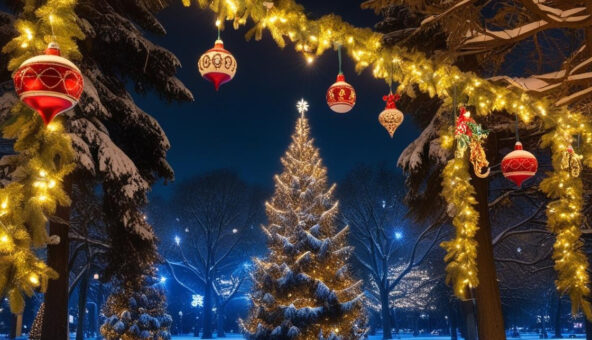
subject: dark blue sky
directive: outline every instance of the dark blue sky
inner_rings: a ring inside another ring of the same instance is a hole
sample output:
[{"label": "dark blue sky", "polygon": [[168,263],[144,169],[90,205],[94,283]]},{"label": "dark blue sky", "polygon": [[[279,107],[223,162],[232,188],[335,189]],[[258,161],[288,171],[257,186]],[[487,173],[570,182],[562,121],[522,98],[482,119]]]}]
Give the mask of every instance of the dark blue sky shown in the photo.
[{"label": "dark blue sky", "polygon": [[[309,114],[312,132],[327,167],[331,181],[338,181],[358,163],[374,164],[385,161],[395,169],[397,158],[403,149],[419,133],[408,117],[392,141],[376,119],[384,107],[382,96],[389,90],[384,82],[373,78],[368,70],[358,76],[353,69],[353,61],[344,58],[344,69],[348,82],[354,86],[358,94],[357,105],[349,114],[341,115],[332,112],[325,103],[325,91],[335,80],[338,69],[336,52],[328,52],[310,65],[289,45],[282,51],[267,34],[262,41],[247,42],[244,37],[245,29],[233,30],[230,24],[222,36],[226,47],[238,60],[238,71],[233,81],[222,86],[217,94],[212,84],[201,78],[196,67],[197,60],[202,53],[213,46],[216,34],[213,13],[195,7],[185,8],[178,4],[160,13],[159,17],[168,32],[166,36],[154,37],[153,41],[176,53],[183,66],[177,75],[195,95],[195,103],[169,104],[152,95],[136,98],[140,107],[156,117],[169,137],[172,145],[168,158],[176,173],[176,182],[165,186],[158,184],[153,191],[157,195],[169,194],[173,186],[192,175],[219,168],[232,168],[247,180],[268,187],[272,186],[272,176],[281,170],[280,159],[288,146],[297,114],[295,104],[303,96],[311,105]],[[372,27],[378,19],[372,11],[360,10],[358,1],[309,1],[301,1],[313,18],[333,12],[359,26]]]}]

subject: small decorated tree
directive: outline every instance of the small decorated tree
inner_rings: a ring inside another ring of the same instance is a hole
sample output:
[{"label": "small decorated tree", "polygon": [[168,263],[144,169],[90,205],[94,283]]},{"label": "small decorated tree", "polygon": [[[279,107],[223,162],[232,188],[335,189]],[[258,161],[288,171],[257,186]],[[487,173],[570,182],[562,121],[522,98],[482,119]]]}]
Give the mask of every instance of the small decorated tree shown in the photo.
[{"label": "small decorated tree", "polygon": [[[275,178],[275,194],[266,206],[269,223],[264,229],[268,237],[269,255],[265,260],[255,260],[257,268],[254,274],[253,305],[250,317],[242,325],[249,339],[358,339],[364,336],[366,320],[362,305],[361,282],[356,280],[349,274],[348,261],[352,248],[346,243],[347,227],[338,232],[334,223],[338,210],[338,204],[333,198],[334,186],[327,186],[327,172],[309,134],[308,120],[303,116],[298,119],[292,143],[282,160],[284,171]],[[306,111],[304,104],[300,109],[302,114]]]},{"label": "small decorated tree", "polygon": [[108,340],[124,339],[129,340],[151,339],[166,340],[171,338],[169,330],[172,323],[172,317],[166,313],[166,300],[164,292],[155,279],[151,278],[145,278],[141,284],[127,284],[109,297],[103,310],[106,319],[101,328],[101,334]]}]

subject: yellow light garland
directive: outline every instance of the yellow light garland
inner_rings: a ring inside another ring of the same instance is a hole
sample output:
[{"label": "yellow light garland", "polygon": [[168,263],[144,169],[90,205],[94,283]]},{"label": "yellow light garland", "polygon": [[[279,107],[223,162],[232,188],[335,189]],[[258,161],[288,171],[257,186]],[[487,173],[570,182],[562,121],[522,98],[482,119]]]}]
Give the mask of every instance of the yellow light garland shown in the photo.
[{"label": "yellow light garland", "polygon": [[[369,29],[356,28],[335,15],[327,15],[313,21],[307,18],[304,8],[293,0],[280,0],[273,6],[265,6],[263,0],[197,0],[198,6],[213,10],[222,22],[230,20],[235,28],[245,24],[250,19],[255,25],[247,34],[247,38],[261,39],[265,28],[278,45],[284,48],[287,38],[311,63],[314,59],[311,54],[319,55],[341,42],[348,55],[354,60],[358,73],[371,66],[374,77],[400,83],[400,88],[404,89],[413,84],[422,91],[445,100],[450,98],[450,88],[457,87],[460,96],[468,97],[467,105],[478,107],[478,115],[487,115],[495,111],[505,111],[527,123],[538,117],[550,132],[542,138],[552,148],[555,169],[541,187],[548,196],[556,200],[549,205],[548,216],[569,216],[569,219],[560,221],[554,217],[549,219],[549,228],[556,234],[558,244],[564,245],[559,256],[557,245],[554,257],[559,278],[557,284],[560,291],[569,293],[575,308],[582,307],[590,318],[590,305],[583,299],[588,293],[587,261],[577,244],[581,205],[581,180],[566,178],[567,173],[561,170],[559,156],[567,147],[572,135],[581,134],[585,140],[581,152],[586,166],[592,166],[592,159],[590,118],[579,113],[571,112],[564,107],[554,107],[547,99],[535,98],[518,89],[511,89],[495,85],[473,73],[462,72],[456,67],[445,61],[438,63],[427,58],[423,53],[410,51],[401,47],[386,47],[381,45],[382,35]],[[476,223],[477,213],[472,207],[472,194],[467,194],[466,200],[453,219],[457,232],[456,244],[446,243],[449,276],[454,282],[455,290],[460,296],[466,286],[477,286],[475,261],[476,257],[474,233],[478,227]],[[458,198],[464,195],[461,191],[474,192],[467,178],[467,165],[458,159],[452,159],[443,174],[443,186],[447,191],[448,203],[460,208]],[[442,136],[441,141],[447,145],[451,144],[450,136]],[[569,197],[574,197],[579,204],[568,204]],[[182,0],[185,5],[190,5],[191,0]],[[565,244],[565,238],[571,241]]]},{"label": "yellow light garland", "polygon": [[[48,216],[54,213],[58,205],[70,205],[70,199],[61,184],[64,178],[75,168],[74,155],[70,139],[58,121],[54,121],[46,128],[37,114],[20,102],[12,108],[13,118],[2,129],[3,138],[15,139],[14,150],[19,154],[9,159],[8,168],[13,171],[10,176],[13,182],[0,189],[0,272],[0,295],[7,295],[12,313],[22,313],[24,306],[24,295],[31,296],[37,288],[43,292],[47,289],[48,280],[57,277],[56,273],[37,257],[33,249],[47,245],[48,239],[46,227]],[[74,10],[77,0],[48,0],[42,7],[34,8],[26,3],[15,26],[20,34],[4,46],[2,52],[10,55],[9,70],[14,70],[25,60],[44,50],[50,41],[56,41],[60,44],[62,54],[72,59],[80,56],[74,39],[84,37],[77,24]]]}]

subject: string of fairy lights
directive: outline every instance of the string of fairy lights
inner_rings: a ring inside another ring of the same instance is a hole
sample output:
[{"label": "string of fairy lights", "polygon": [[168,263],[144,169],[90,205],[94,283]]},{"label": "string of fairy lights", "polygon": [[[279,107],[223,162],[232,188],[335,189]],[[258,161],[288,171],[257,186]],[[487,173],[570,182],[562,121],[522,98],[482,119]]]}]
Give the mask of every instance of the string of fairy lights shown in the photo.
[{"label": "string of fairy lights", "polygon": [[[399,84],[396,92],[403,93],[414,86],[433,97],[439,97],[449,112],[455,110],[453,96],[463,99],[466,104],[476,107],[477,117],[504,111],[527,123],[537,118],[548,132],[542,138],[541,148],[551,148],[553,169],[540,184],[540,189],[553,201],[547,206],[548,227],[556,235],[553,257],[558,277],[556,284],[560,292],[570,295],[574,312],[581,308],[588,316],[592,315],[588,302],[583,298],[589,294],[588,262],[581,249],[581,234],[583,195],[583,181],[571,168],[565,166],[566,153],[570,151],[574,136],[580,136],[582,142],[578,151],[582,164],[592,167],[592,127],[589,116],[553,105],[547,98],[533,97],[520,90],[498,86],[470,72],[463,72],[449,62],[431,60],[422,53],[397,46],[389,47],[382,45],[382,35],[369,29],[355,27],[333,14],[314,20],[308,18],[303,7],[292,0],[271,1],[255,0],[197,0],[198,6],[215,12],[220,30],[230,21],[235,29],[250,23],[247,38],[261,39],[266,30],[281,48],[291,43],[310,64],[325,51],[340,48],[354,61],[357,73],[370,68],[374,77]],[[9,260],[0,262],[0,291],[8,292],[13,310],[19,310],[22,292],[28,294],[55,274],[40,261],[30,249],[34,246],[41,246],[48,241],[45,229],[46,215],[54,212],[56,204],[68,204],[68,197],[61,187],[62,180],[72,169],[73,153],[70,140],[56,121],[46,127],[20,102],[12,109],[16,120],[3,129],[4,137],[17,139],[15,150],[20,153],[20,164],[26,169],[22,178],[0,190],[0,201],[2,205],[0,242],[7,245],[0,250],[0,256]],[[443,172],[443,194],[452,213],[457,236],[445,243],[448,278],[459,297],[465,297],[466,289],[477,287],[476,242],[473,237],[478,229],[478,213],[475,208],[474,190],[470,182],[470,167],[466,158],[456,157],[449,161]],[[14,70],[26,60],[38,54],[51,41],[59,43],[63,56],[73,59],[81,57],[76,45],[84,36],[77,24],[74,9],[77,0],[49,0],[39,8],[26,5],[15,26],[19,34],[3,48],[3,52],[10,55],[9,69]],[[440,142],[443,148],[452,149],[456,144],[452,128],[440,131]],[[65,162],[57,169],[50,160],[57,153],[63,154]],[[17,274],[13,273],[21,263],[27,269]],[[228,64],[236,73],[236,60],[229,60]],[[187,7],[192,0],[182,0]],[[229,80],[221,78],[219,85]]]}]

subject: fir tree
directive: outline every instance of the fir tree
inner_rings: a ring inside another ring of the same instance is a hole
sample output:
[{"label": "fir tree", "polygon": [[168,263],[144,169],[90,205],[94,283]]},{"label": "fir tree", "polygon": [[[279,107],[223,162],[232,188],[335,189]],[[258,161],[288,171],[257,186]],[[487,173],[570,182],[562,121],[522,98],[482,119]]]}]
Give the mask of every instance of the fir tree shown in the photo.
[{"label": "fir tree", "polygon": [[[143,215],[142,209],[147,202],[147,192],[158,179],[173,180],[173,172],[166,159],[169,141],[156,120],[136,105],[126,85],[134,83],[136,92],[143,94],[152,90],[168,101],[192,100],[192,95],[175,76],[180,61],[170,52],[145,38],[146,33],[166,34],[155,15],[170,4],[171,0],[52,0],[38,8],[33,0],[6,0],[6,8],[10,13],[0,13],[0,39],[11,58],[2,58],[0,65],[11,71],[26,58],[40,53],[54,35],[61,48],[63,55],[73,60],[80,68],[85,78],[85,90],[76,109],[63,114],[60,120],[65,124],[55,133],[46,133],[35,114],[19,103],[11,88],[0,98],[0,124],[11,123],[2,131],[5,138],[16,139],[15,149],[19,154],[2,160],[3,180],[25,183],[24,191],[14,182],[0,190],[0,202],[6,196],[11,196],[14,203],[8,206],[17,223],[4,223],[15,227],[10,230],[0,230],[0,241],[6,240],[11,249],[0,248],[0,295],[9,294],[12,311],[20,311],[24,306],[23,293],[30,295],[37,288],[44,292],[50,278],[59,278],[50,282],[46,298],[53,297],[59,309],[49,303],[44,319],[60,335],[43,334],[46,339],[65,338],[67,330],[67,298],[68,283],[67,266],[54,268],[51,258],[68,263],[68,233],[64,226],[59,253],[47,257],[51,267],[58,270],[54,272],[31,252],[30,247],[44,246],[48,236],[45,230],[46,216],[53,214],[57,204],[63,207],[80,198],[68,188],[92,181],[97,183],[97,192],[102,189],[103,207],[107,217],[105,221],[108,247],[106,257],[108,264],[101,278],[106,281],[114,276],[120,282],[134,282],[148,271],[157,258],[156,237]],[[45,170],[58,183],[41,205],[32,200],[29,188],[34,183],[39,171],[28,171],[31,165],[40,165],[31,161],[53,159],[56,152],[64,154],[65,166]],[[58,216],[62,222],[71,216],[69,209],[60,209]],[[10,73],[3,69],[0,73],[3,82],[9,80]],[[72,168],[71,164],[76,164],[76,170],[62,181]],[[25,174],[25,179],[14,177]],[[49,24],[53,17],[53,30]],[[28,279],[12,280],[16,277]]]},{"label": "fir tree", "polygon": [[253,276],[254,286],[252,294],[253,306],[250,317],[242,325],[249,339],[358,339],[364,336],[366,319],[362,306],[361,281],[357,281],[349,274],[348,260],[353,248],[347,245],[347,227],[337,232],[335,221],[338,210],[338,202],[333,199],[335,185],[328,187],[327,171],[311,138],[307,119],[302,115],[298,120],[289,148],[282,160],[284,171],[275,178],[275,194],[266,205],[269,224],[263,228],[268,237],[269,255],[265,260],[255,260],[257,268]]},{"label": "fir tree", "polygon": [[128,282],[109,297],[103,309],[106,319],[101,328],[101,334],[108,340],[122,339],[129,340],[151,339],[160,340],[167,340],[171,338],[169,329],[172,323],[172,317],[166,313],[166,299],[162,288],[154,278],[146,277],[140,284]]}]

